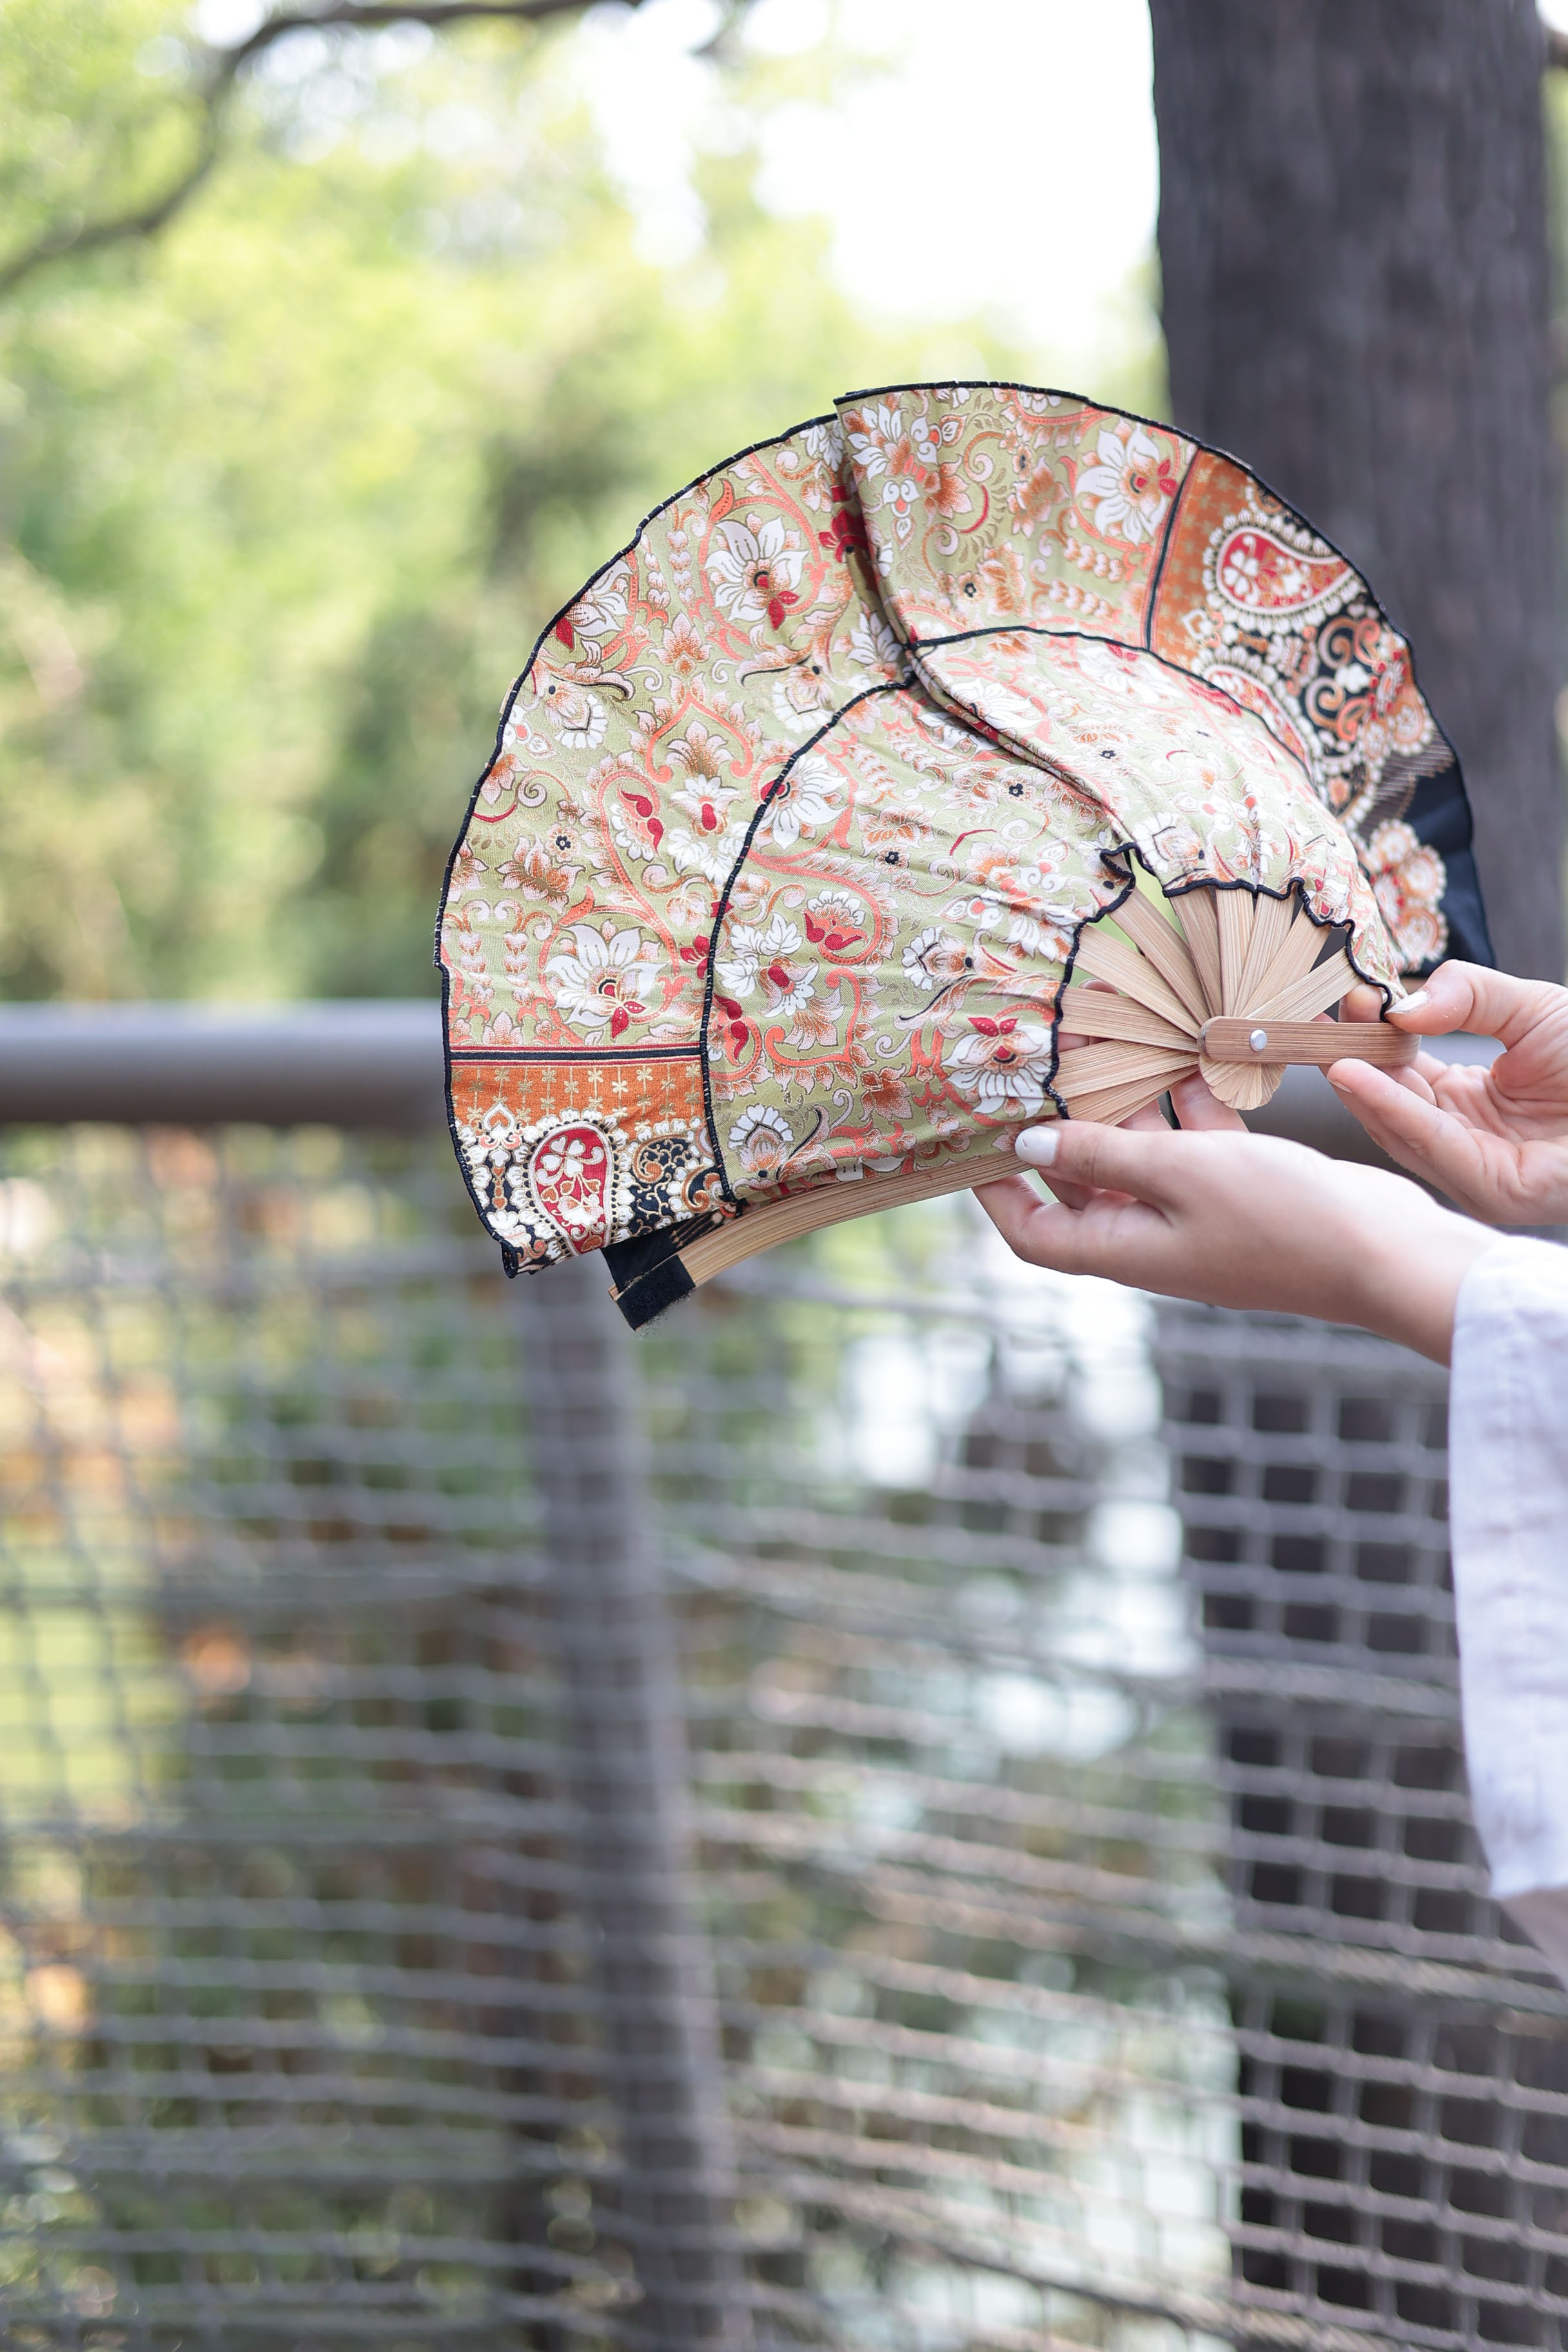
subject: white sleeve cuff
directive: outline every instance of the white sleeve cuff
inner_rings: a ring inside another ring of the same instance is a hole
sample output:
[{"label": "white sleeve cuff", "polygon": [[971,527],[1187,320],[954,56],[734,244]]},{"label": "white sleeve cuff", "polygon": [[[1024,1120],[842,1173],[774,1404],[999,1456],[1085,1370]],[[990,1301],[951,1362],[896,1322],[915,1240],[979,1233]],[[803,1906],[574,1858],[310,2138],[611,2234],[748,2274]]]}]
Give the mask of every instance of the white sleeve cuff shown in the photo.
[{"label": "white sleeve cuff", "polygon": [[1494,1890],[1568,1979],[1568,1250],[1535,1241],[1501,1239],[1472,1265],[1458,1295],[1450,1405],[1451,1532],[1467,1760],[1476,1822],[1491,1867]]}]

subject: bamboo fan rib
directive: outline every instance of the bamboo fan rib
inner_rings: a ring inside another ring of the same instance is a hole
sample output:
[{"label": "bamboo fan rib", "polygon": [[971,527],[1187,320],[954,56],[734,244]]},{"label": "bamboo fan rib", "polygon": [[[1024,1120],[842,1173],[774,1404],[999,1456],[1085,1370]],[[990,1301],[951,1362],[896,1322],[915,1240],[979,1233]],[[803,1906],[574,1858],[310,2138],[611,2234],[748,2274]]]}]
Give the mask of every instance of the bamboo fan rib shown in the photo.
[{"label": "bamboo fan rib", "polygon": [[1223,1001],[1223,981],[1217,909],[1214,894],[1207,889],[1192,889],[1183,895],[1178,910],[1184,936],[1197,971],[1205,1003],[1212,1003]]},{"label": "bamboo fan rib", "polygon": [[1063,992],[1059,1015],[1062,1044],[1055,1087],[1074,1117],[1114,1123],[1154,1101],[1183,1077],[1200,1070],[1218,1097],[1241,1112],[1258,1108],[1273,1095],[1283,1075],[1284,1060],[1216,1061],[1203,1051],[1202,1034],[1208,1021],[1222,1017],[1259,1023],[1309,1020],[1335,1005],[1356,982],[1342,946],[1323,956],[1326,934],[1304,911],[1296,892],[1281,899],[1248,889],[1195,887],[1166,901],[1168,916],[1141,887],[1080,935],[1073,982]]}]

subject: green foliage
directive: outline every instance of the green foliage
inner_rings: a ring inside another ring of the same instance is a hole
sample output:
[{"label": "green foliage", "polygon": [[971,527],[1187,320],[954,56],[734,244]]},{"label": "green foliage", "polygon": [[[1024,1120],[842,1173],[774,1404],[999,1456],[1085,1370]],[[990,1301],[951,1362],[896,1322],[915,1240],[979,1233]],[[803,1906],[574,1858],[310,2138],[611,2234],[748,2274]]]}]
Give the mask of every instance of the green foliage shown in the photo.
[{"label": "green foliage", "polygon": [[8,0],[0,22],[0,217],[5,224],[0,268],[40,238],[103,215],[144,206],[195,161],[201,142],[201,110],[187,76],[178,71],[186,53],[171,29],[171,10],[163,0]]},{"label": "green foliage", "polygon": [[[933,339],[869,327],[832,287],[816,224],[773,220],[752,201],[747,140],[769,98],[756,68],[736,68],[729,152],[699,160],[710,228],[701,251],[677,268],[646,259],[574,82],[574,36],[483,27],[426,45],[302,37],[241,96],[223,163],[196,202],[157,240],[52,267],[10,298],[0,334],[0,993],[19,996],[413,994],[431,991],[430,939],[441,865],[490,742],[498,702],[547,618],[658,499],[725,453],[815,412],[852,382],[1026,365],[979,327]],[[169,61],[179,16],[145,0],[15,0],[0,16],[0,105],[31,124],[6,170],[26,222],[151,184],[191,128]]]}]

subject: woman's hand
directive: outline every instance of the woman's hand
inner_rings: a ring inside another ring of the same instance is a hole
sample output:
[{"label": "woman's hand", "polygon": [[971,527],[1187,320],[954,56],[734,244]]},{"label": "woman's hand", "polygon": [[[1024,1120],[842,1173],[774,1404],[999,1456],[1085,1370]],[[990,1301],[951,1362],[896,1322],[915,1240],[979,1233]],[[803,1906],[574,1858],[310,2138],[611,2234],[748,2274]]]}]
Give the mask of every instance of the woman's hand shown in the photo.
[{"label": "woman's hand", "polygon": [[1388,1014],[1401,1029],[1429,1036],[1461,1030],[1499,1037],[1506,1049],[1489,1067],[1447,1065],[1426,1054],[1396,1076],[1349,1057],[1326,1073],[1341,1097],[1382,1150],[1479,1219],[1503,1225],[1568,1223],[1568,990],[1451,961]]},{"label": "woman's hand", "polygon": [[1358,1325],[1447,1362],[1459,1284],[1493,1236],[1436,1205],[1418,1187],[1391,1173],[1328,1160],[1297,1144],[1215,1127],[1207,1132],[1135,1131],[1069,1120],[1028,1130],[1017,1138],[1018,1157],[1044,1172],[1059,1199],[1047,1204],[1022,1175],[985,1186],[976,1197],[1016,1255],[1064,1273],[1097,1275],[1143,1289],[1226,1307],[1293,1313]]}]

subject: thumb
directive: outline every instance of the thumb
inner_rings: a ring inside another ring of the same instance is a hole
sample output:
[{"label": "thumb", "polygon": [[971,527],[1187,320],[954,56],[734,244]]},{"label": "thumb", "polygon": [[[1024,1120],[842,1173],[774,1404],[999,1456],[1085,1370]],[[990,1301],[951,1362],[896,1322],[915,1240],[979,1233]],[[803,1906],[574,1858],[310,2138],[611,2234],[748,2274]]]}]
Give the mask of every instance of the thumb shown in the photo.
[{"label": "thumb", "polygon": [[1521,980],[1507,973],[1460,961],[1450,961],[1443,965],[1411,996],[1389,1007],[1388,1018],[1408,1032],[1432,1036],[1457,1031],[1498,1037],[1507,1046],[1516,1043],[1552,1008],[1561,1005],[1563,992],[1544,982]]},{"label": "thumb", "polygon": [[1121,1192],[1161,1207],[1170,1196],[1170,1153],[1175,1139],[1168,1130],[1138,1131],[1077,1119],[1055,1122],[1024,1131],[1014,1145],[1017,1157],[1027,1165],[1047,1171],[1054,1184],[1058,1179],[1094,1189]]}]

